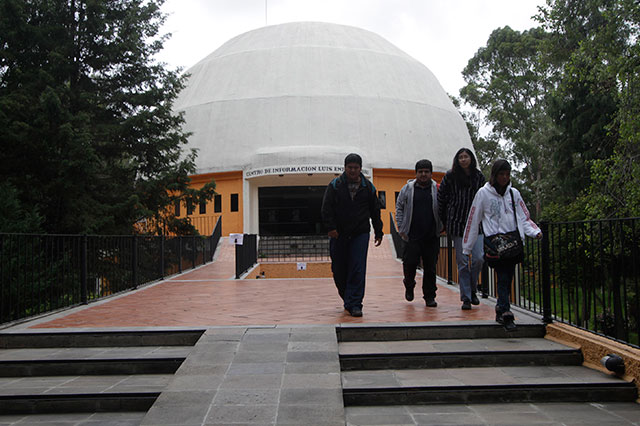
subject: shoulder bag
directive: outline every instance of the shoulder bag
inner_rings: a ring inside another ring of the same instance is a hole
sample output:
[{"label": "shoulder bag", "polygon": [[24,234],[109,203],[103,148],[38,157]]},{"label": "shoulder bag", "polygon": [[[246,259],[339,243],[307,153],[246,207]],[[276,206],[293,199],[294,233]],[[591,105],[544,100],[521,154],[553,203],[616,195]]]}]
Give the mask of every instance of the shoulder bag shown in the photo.
[{"label": "shoulder bag", "polygon": [[500,233],[489,236],[484,236],[484,257],[489,263],[502,261],[513,263],[519,263],[523,261],[524,253],[523,243],[518,230],[513,192],[510,190],[515,226],[516,224],[516,230],[505,233]]}]

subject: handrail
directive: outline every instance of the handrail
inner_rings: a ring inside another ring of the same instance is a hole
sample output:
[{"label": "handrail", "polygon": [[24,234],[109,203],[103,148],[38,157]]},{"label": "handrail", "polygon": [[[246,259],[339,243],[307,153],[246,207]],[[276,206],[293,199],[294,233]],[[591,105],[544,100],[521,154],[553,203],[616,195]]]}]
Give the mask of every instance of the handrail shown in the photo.
[{"label": "handrail", "polygon": [[[134,235],[130,236],[70,235],[0,234],[0,325],[53,311],[88,303],[110,295],[133,289],[139,286],[195,267],[211,261],[220,238],[220,230],[211,237],[191,236],[156,236]],[[220,218],[215,228],[220,229]]]}]

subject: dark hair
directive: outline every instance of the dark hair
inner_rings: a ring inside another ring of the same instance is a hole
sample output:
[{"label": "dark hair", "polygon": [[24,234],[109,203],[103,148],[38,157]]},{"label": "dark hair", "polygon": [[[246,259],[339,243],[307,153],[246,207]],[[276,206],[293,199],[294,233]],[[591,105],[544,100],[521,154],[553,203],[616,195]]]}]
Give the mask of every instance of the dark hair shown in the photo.
[{"label": "dark hair", "polygon": [[360,165],[361,168],[362,166],[362,160],[361,156],[355,153],[351,153],[346,156],[344,161],[344,165],[347,166],[347,164],[356,163]]},{"label": "dark hair", "polygon": [[433,167],[431,161],[426,159],[420,159],[415,165],[415,169],[416,173],[419,169],[427,169],[432,172],[433,171]]},{"label": "dark hair", "polygon": [[472,173],[466,174],[464,170],[460,165],[458,158],[461,153],[466,152],[470,156],[471,160],[469,167],[470,171],[473,171],[477,169],[477,161],[475,156],[471,150],[467,148],[460,148],[456,153],[453,160],[452,168],[451,168],[453,177],[458,185],[463,187],[467,187],[471,186]]},{"label": "dark hair", "polygon": [[497,184],[497,175],[502,171],[506,170],[511,172],[511,167],[508,161],[503,159],[497,159],[492,166],[491,171],[489,182],[494,188],[498,189]]}]

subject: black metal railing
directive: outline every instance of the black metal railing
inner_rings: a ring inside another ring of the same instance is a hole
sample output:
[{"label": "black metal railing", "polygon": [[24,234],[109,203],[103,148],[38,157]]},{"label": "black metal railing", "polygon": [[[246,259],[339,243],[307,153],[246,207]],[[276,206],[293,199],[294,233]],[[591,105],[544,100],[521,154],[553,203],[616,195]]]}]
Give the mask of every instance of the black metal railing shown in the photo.
[{"label": "black metal railing", "polygon": [[241,275],[246,272],[257,263],[257,234],[243,234],[242,244],[236,244],[235,249],[235,265],[236,279],[239,279]]},{"label": "black metal railing", "polygon": [[[515,306],[540,314],[544,322],[559,321],[638,347],[640,342],[640,218],[628,218],[577,222],[541,223],[543,240],[526,238],[525,251],[525,261],[517,267],[513,285],[512,301]],[[454,268],[455,256],[450,239],[442,236],[440,240],[441,249],[436,270],[438,275],[450,282],[457,282],[457,268]],[[495,273],[484,265],[480,287],[483,293],[496,296]],[[390,216],[391,233],[397,255],[401,257],[405,243],[398,234],[392,213]]]},{"label": "black metal railing", "polygon": [[[517,267],[513,285],[512,304],[541,315],[544,322],[559,321],[638,347],[640,341],[640,218],[627,218],[576,222],[540,223],[544,239],[525,238],[525,261]],[[451,276],[448,271],[454,270],[452,281],[456,281],[454,256],[442,256],[444,247],[449,245],[441,238],[441,255],[438,261],[438,275],[446,279]],[[482,279],[484,292],[495,296],[495,275],[490,267],[487,275]]]},{"label": "black metal railing", "polygon": [[261,262],[281,262],[304,261],[328,261],[330,257],[329,248],[329,237],[326,235],[300,235],[296,236],[260,236],[258,252],[258,257]]},{"label": "black metal railing", "polygon": [[527,309],[539,311],[544,316],[636,346],[640,345],[640,218],[627,218],[576,222],[540,223],[544,237],[542,241],[527,240],[525,263],[520,273],[519,298]]},{"label": "black metal railing", "polygon": [[171,237],[151,236],[27,235],[23,234],[0,234],[0,324],[6,323],[57,310],[83,304],[157,280],[211,261],[220,237],[182,236]]}]

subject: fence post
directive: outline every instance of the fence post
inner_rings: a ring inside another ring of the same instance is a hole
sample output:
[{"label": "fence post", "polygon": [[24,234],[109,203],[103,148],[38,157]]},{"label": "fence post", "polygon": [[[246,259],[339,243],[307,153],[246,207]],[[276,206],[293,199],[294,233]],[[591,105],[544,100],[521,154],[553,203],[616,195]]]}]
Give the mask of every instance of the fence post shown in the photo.
[{"label": "fence post", "polygon": [[[235,247],[235,279],[239,279],[240,277],[240,271],[242,262],[241,257],[243,255],[243,251],[240,245],[236,244]],[[244,237],[243,235],[243,239],[244,241]]]},{"label": "fence post", "polygon": [[164,279],[165,263],[165,259],[164,255],[165,249],[165,239],[164,234],[161,235],[160,250],[160,275],[161,279]]},{"label": "fence post", "polygon": [[196,265],[196,254],[197,256],[196,247],[196,237],[194,234],[192,237],[192,269],[195,269]]},{"label": "fence post", "polygon": [[179,244],[178,253],[178,269],[179,273],[182,273],[182,249],[183,241],[182,243],[183,238],[184,237],[180,236],[178,238],[178,246]]},{"label": "fence post", "polygon": [[541,229],[543,237],[541,242],[542,256],[541,260],[542,288],[542,298],[543,318],[543,322],[548,323],[553,322],[552,318],[551,295],[550,272],[550,252],[549,247],[550,243],[548,222],[543,221],[541,224]]},{"label": "fence post", "polygon": [[452,284],[453,271],[452,252],[453,252],[452,247],[452,240],[449,234],[447,232],[446,236],[447,242],[447,282],[448,284]]},{"label": "fence post", "polygon": [[137,236],[135,233],[132,237],[132,273],[133,289],[137,288],[138,276],[138,264],[137,241]]},{"label": "fence post", "polygon": [[81,304],[88,304],[88,298],[87,275],[87,270],[88,246],[87,235],[83,235],[81,238],[81,278],[80,276],[81,284]]},{"label": "fence post", "polygon": [[482,266],[481,273],[481,290],[482,298],[488,298],[489,296],[489,273],[488,264],[484,261]]}]

